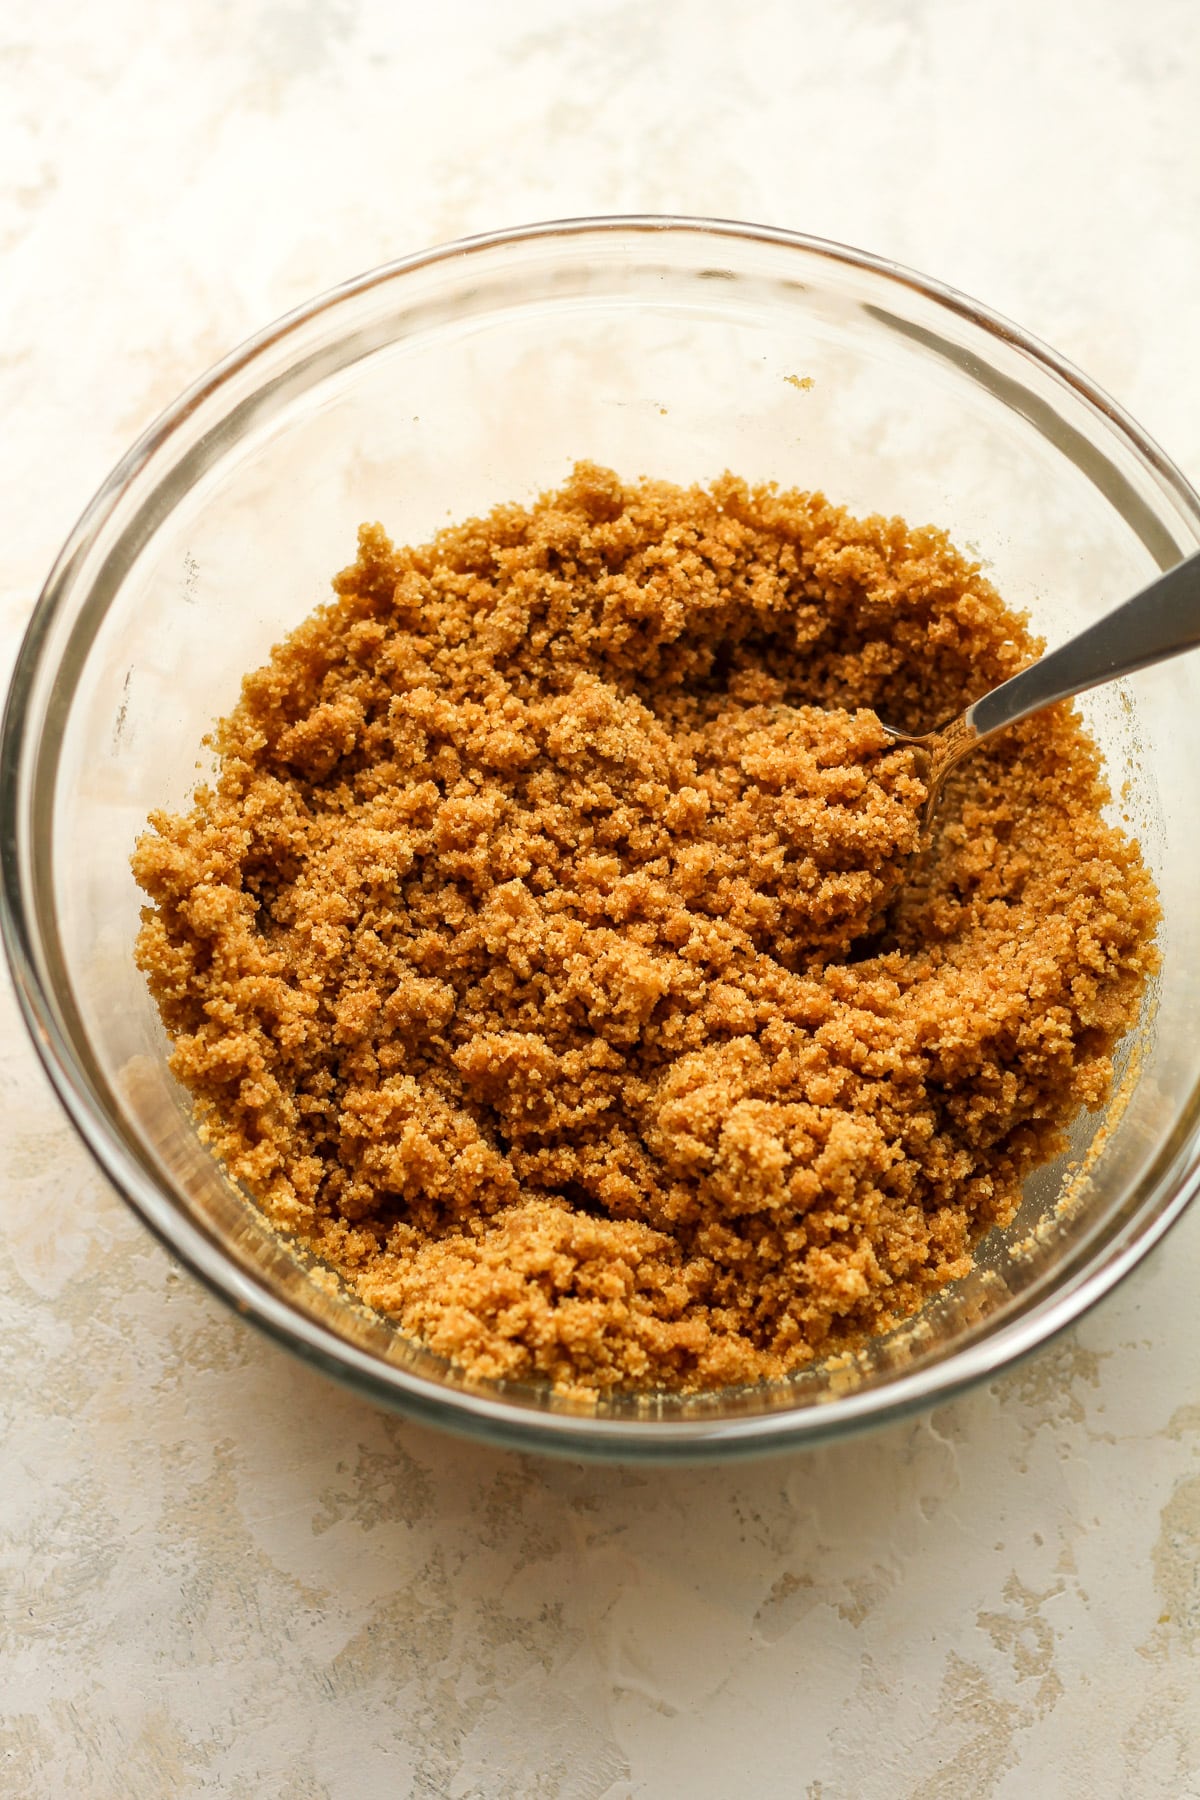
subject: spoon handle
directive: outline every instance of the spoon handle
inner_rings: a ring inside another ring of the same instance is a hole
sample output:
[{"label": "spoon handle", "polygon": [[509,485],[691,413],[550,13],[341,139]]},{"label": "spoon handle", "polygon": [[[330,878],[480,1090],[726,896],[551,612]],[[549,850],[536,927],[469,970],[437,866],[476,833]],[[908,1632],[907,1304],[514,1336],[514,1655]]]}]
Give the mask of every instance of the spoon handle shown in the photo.
[{"label": "spoon handle", "polygon": [[976,743],[1062,699],[1116,679],[1200,645],[1200,553],[1194,553],[1102,619],[982,697],[967,710],[964,721],[975,729]]}]

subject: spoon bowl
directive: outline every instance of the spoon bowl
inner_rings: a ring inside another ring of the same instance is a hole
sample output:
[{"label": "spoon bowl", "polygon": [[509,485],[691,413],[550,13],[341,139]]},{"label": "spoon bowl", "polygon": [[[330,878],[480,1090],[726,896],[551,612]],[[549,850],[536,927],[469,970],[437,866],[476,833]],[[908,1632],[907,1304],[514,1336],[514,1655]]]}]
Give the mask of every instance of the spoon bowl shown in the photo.
[{"label": "spoon bowl", "polygon": [[922,751],[928,759],[922,835],[928,834],[948,773],[971,751],[1003,731],[1052,705],[1200,646],[1200,553],[1192,554],[1095,623],[975,701],[944,726],[917,737],[882,724],[890,743]]}]

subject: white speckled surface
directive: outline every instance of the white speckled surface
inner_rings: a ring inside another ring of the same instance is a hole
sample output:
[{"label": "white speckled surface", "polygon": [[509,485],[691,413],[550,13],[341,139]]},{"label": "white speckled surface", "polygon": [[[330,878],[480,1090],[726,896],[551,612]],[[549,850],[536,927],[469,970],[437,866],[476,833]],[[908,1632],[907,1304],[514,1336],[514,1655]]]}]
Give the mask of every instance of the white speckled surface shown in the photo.
[{"label": "white speckled surface", "polygon": [[[259,1340],[176,1270],[96,1175],[58,1113],[5,990],[0,998],[2,1465],[0,1503],[0,1793],[26,1797],[280,1796],[282,1800],[380,1800],[384,1796],[877,1800],[1200,1796],[1200,1213],[1082,1328],[1021,1370],[930,1417],[837,1448],[724,1472],[601,1472],[476,1449],[380,1416]],[[696,0],[409,4],[403,0],[7,0],[0,18],[0,621],[7,662],[56,547],[99,479],[152,415],[222,350],[309,294],[374,263],[468,231],[571,213],[677,209],[767,220],[863,244],[976,292],[1089,369],[1200,479],[1200,15],[1192,0],[791,0],[732,7]]]}]

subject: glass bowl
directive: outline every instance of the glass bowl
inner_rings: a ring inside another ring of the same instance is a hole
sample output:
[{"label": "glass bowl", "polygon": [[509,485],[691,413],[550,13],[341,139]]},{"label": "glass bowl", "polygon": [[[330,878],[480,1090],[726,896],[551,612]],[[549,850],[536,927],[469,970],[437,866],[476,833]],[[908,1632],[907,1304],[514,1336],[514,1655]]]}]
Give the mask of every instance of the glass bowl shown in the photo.
[{"label": "glass bowl", "polygon": [[379,518],[397,542],[421,541],[444,523],[558,484],[579,457],[683,482],[734,472],[824,492],[850,508],[944,526],[1053,645],[1200,544],[1200,500],[1140,430],[1084,378],[1007,323],[945,288],[860,252],[782,231],[690,219],[626,218],[561,223],[481,237],[399,262],[340,287],[273,325],[199,381],[137,443],[90,504],[47,581],[17,663],[2,734],[4,931],[20,997],[36,1043],[65,1106],[108,1177],[176,1255],[245,1316],[356,1389],[428,1421],[508,1444],[578,1456],[702,1458],[806,1443],[943,1397],[1039,1345],[1114,1285],[1177,1217],[1200,1181],[1200,854],[1192,817],[1200,747],[1200,670],[1186,658],[1089,697],[1082,707],[1107,756],[1114,791],[1155,872],[1164,906],[1162,975],[1125,1050],[1120,1091],[1105,1113],[1079,1119],[1068,1154],[1030,1181],[1017,1222],[984,1242],[975,1271],[859,1356],[811,1368],[786,1383],[699,1397],[627,1396],[588,1406],[524,1384],[473,1385],[370,1313],[271,1231],[199,1142],[132,949],[141,905],[128,854],[152,807],[181,807],[195,784],[202,736],[236,699],[240,678],[327,594],[329,577],[352,558],[359,521]]}]

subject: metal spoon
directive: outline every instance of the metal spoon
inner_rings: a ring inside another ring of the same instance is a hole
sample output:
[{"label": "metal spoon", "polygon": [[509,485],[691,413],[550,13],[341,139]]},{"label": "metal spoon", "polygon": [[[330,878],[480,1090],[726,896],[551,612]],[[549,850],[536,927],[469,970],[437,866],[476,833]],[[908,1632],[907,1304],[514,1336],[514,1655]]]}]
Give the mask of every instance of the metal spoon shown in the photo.
[{"label": "metal spoon", "polygon": [[960,715],[941,728],[916,737],[883,725],[891,742],[925,751],[930,760],[923,824],[930,825],[947,774],[966,754],[1002,731],[1062,699],[1069,698],[1200,645],[1200,552],[1191,555],[1102,619],[969,705]]}]

